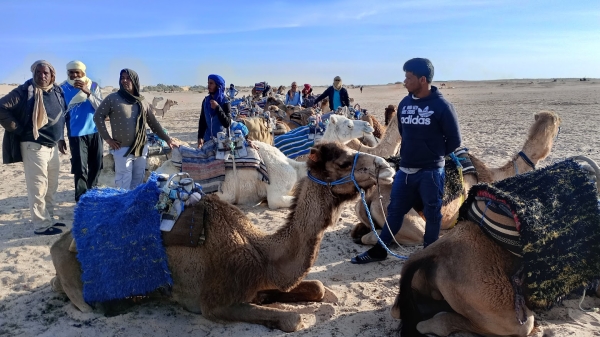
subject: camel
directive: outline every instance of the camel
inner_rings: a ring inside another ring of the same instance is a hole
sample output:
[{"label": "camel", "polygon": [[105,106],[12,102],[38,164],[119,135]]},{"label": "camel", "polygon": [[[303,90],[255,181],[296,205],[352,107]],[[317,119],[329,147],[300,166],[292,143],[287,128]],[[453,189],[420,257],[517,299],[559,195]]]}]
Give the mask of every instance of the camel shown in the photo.
[{"label": "camel", "polygon": [[[391,182],[394,171],[383,159],[346,149],[334,142],[315,146],[311,151],[308,167],[313,177],[324,182],[319,183],[307,178],[301,180],[295,190],[295,202],[285,224],[275,233],[267,234],[256,228],[240,209],[210,196],[203,198],[203,202],[208,211],[206,216],[207,230],[206,240],[203,245],[194,248],[174,246],[165,247],[173,282],[171,299],[193,313],[200,313],[211,320],[254,323],[288,332],[296,331],[302,328],[302,321],[299,313],[260,305],[265,303],[283,302],[322,301],[325,290],[322,282],[304,280],[316,259],[325,230],[337,221],[344,203],[355,198],[358,194],[357,187],[367,189],[379,181]],[[73,304],[82,312],[90,312],[93,308],[83,300],[83,285],[81,281],[81,267],[74,253],[68,250],[73,237],[69,230],[51,246],[51,254],[57,275],[51,282],[53,290],[66,294]],[[179,220],[189,222],[196,206],[186,207]],[[330,186],[322,185],[352,175],[356,181],[357,186],[351,181]]]},{"label": "camel", "polygon": [[[297,161],[287,157],[277,148],[268,144],[253,140],[252,144],[257,147],[260,156],[264,162],[270,179],[270,183],[265,182],[258,171],[249,169],[235,171],[231,169],[226,170],[225,179],[219,192],[214,193],[222,200],[234,204],[257,204],[266,198],[270,209],[274,209],[291,207],[294,197],[290,195],[297,181],[306,175],[306,163]],[[344,142],[360,136],[373,130],[369,124],[363,121],[352,121],[336,115],[323,136],[322,141],[329,142]],[[167,160],[156,172],[171,175],[180,171],[180,167],[176,166],[171,160]],[[179,150],[174,149],[172,153],[174,157],[180,156]]]},{"label": "camel", "polygon": [[164,118],[165,113],[168,112],[173,105],[178,105],[178,102],[170,99],[167,99],[162,109],[159,109],[155,108],[155,115],[158,115],[158,113],[162,113],[162,117]]},{"label": "camel", "polygon": [[[442,207],[442,229],[449,229],[454,225],[458,216],[458,210],[471,187],[480,182],[493,182],[514,176],[516,170],[519,174],[527,172],[533,169],[519,154],[515,154],[506,164],[497,168],[490,168],[473,154],[468,154],[477,172],[477,176],[469,174],[464,176],[463,183],[463,196],[456,199]],[[558,134],[561,121],[559,116],[553,112],[543,111],[534,116],[534,122],[529,129],[528,137],[521,151],[531,160],[532,164],[536,165],[550,154],[554,140]],[[379,190],[367,191],[365,198],[373,219],[376,228],[382,228],[385,223],[385,217],[390,200],[391,186],[380,185]],[[405,217],[402,227],[395,237],[398,243],[405,245],[416,245],[422,243],[425,224],[424,220],[412,209]],[[377,240],[376,236],[371,231],[367,214],[362,202],[358,202],[355,209],[360,222],[353,228],[351,234],[352,238],[365,244],[375,244]],[[382,153],[363,146],[360,151],[384,157],[388,157],[394,153]],[[392,130],[398,129],[390,123],[387,134]],[[351,142],[346,145],[356,149],[355,142]],[[394,118],[391,123],[397,123],[398,118]],[[383,196],[383,200],[379,200],[379,192]]]},{"label": "camel", "polygon": [[273,144],[273,135],[271,131],[271,121],[264,117],[256,117],[251,117],[242,119],[241,122],[247,127],[249,132],[247,138],[252,141],[259,141],[268,144]]},{"label": "camel", "polygon": [[280,86],[279,86],[276,92],[276,94],[281,95],[285,95],[286,91],[286,86],[282,85]]},{"label": "camel", "polygon": [[165,98],[158,96],[160,97],[154,97],[152,101],[152,104],[151,104],[154,109],[155,109],[157,108],[157,104],[158,102],[163,100]]},{"label": "camel", "polygon": [[385,110],[384,117],[384,125],[387,127],[391,121],[394,117],[396,113],[396,106],[390,104]]},{"label": "camel", "polygon": [[[402,336],[421,336],[421,334],[433,334],[437,336],[447,336],[454,332],[467,331],[486,336],[528,336],[534,328],[534,314],[527,306],[523,305],[525,319],[523,325],[516,319],[515,294],[511,278],[520,267],[520,260],[514,255],[500,246],[481,230],[478,223],[467,220],[458,222],[456,228],[425,249],[415,252],[402,267],[399,292],[391,310],[392,317],[402,320]],[[513,218],[493,214],[489,215],[495,221],[505,226],[515,228],[516,224]],[[596,185],[600,190],[600,178],[598,166],[586,158],[579,157],[590,164],[595,172]],[[485,209],[485,201],[477,201],[479,209]],[[600,288],[595,292],[600,297]]]}]

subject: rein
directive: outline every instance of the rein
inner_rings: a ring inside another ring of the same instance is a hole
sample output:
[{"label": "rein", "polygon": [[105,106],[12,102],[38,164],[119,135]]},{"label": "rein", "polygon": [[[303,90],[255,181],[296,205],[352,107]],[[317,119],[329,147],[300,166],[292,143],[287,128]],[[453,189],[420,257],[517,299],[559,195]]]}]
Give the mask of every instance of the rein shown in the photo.
[{"label": "rein", "polygon": [[[389,249],[381,239],[377,233],[372,218],[369,208],[366,203],[364,190],[359,186],[355,178],[354,174],[357,160],[360,153],[358,151],[355,155],[352,168],[351,173],[335,181],[331,182],[326,182],[314,177],[308,170],[307,175],[309,179],[318,184],[327,186],[331,189],[332,186],[344,184],[349,182],[353,182],[357,190],[359,191],[362,203],[365,208],[370,223],[371,229],[374,233],[379,243],[387,252],[389,254],[395,257],[406,260],[408,259],[408,257],[396,254]],[[386,226],[387,224],[387,218],[386,220]],[[389,226],[387,226],[387,227],[389,231]]]}]

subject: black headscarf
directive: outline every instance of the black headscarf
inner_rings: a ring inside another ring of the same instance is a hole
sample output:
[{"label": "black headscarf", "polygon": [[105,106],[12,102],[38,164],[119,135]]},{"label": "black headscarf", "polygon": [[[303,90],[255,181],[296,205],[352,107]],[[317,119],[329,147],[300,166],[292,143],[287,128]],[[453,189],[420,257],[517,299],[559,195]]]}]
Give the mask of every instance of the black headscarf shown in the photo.
[{"label": "black headscarf", "polygon": [[134,143],[124,155],[126,157],[130,154],[134,154],[134,156],[141,156],[145,145],[147,141],[146,131],[145,128],[147,121],[147,116],[142,101],[144,98],[140,93],[140,88],[139,77],[137,73],[130,69],[126,68],[121,70],[120,75],[124,72],[128,74],[133,85],[134,93],[132,94],[127,91],[123,86],[119,77],[119,82],[120,88],[118,93],[124,100],[130,104],[138,104],[139,108],[139,114],[136,122],[135,139]]}]

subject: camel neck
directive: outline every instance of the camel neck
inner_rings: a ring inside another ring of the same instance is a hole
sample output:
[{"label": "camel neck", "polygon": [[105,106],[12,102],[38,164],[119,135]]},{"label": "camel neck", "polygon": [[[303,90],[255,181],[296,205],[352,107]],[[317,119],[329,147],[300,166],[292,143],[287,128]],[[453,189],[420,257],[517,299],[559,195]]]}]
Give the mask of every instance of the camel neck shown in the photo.
[{"label": "camel neck", "polygon": [[297,187],[295,207],[290,214],[286,225],[267,239],[272,243],[265,253],[269,258],[273,267],[273,280],[277,280],[277,285],[280,289],[294,286],[303,279],[310,269],[317,257],[325,229],[333,224],[337,218],[341,201],[337,200],[330,192],[327,186],[318,185],[305,178]]}]

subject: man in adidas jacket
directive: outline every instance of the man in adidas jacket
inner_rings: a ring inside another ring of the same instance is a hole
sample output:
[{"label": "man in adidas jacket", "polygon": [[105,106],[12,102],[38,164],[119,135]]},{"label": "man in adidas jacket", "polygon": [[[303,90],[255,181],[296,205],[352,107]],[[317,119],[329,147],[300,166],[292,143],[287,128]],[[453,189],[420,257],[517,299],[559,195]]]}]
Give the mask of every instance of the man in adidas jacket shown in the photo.
[{"label": "man in adidas jacket", "polygon": [[[409,94],[400,102],[397,115],[402,140],[400,152],[401,159],[400,169],[396,174],[392,188],[390,202],[388,209],[388,222],[391,230],[384,228],[381,233],[381,239],[387,245],[393,242],[393,237],[400,229],[405,215],[413,206],[418,197],[422,200],[424,207],[423,211],[426,219],[426,227],[424,237],[424,248],[438,240],[442,217],[441,211],[445,177],[444,168],[445,162],[444,157],[461,145],[461,137],[456,113],[453,107],[431,83],[434,75],[434,67],[428,59],[414,58],[404,63],[405,78],[404,83]],[[387,256],[386,248],[379,243],[367,251],[351,259],[351,263],[360,264],[384,260]]]}]

